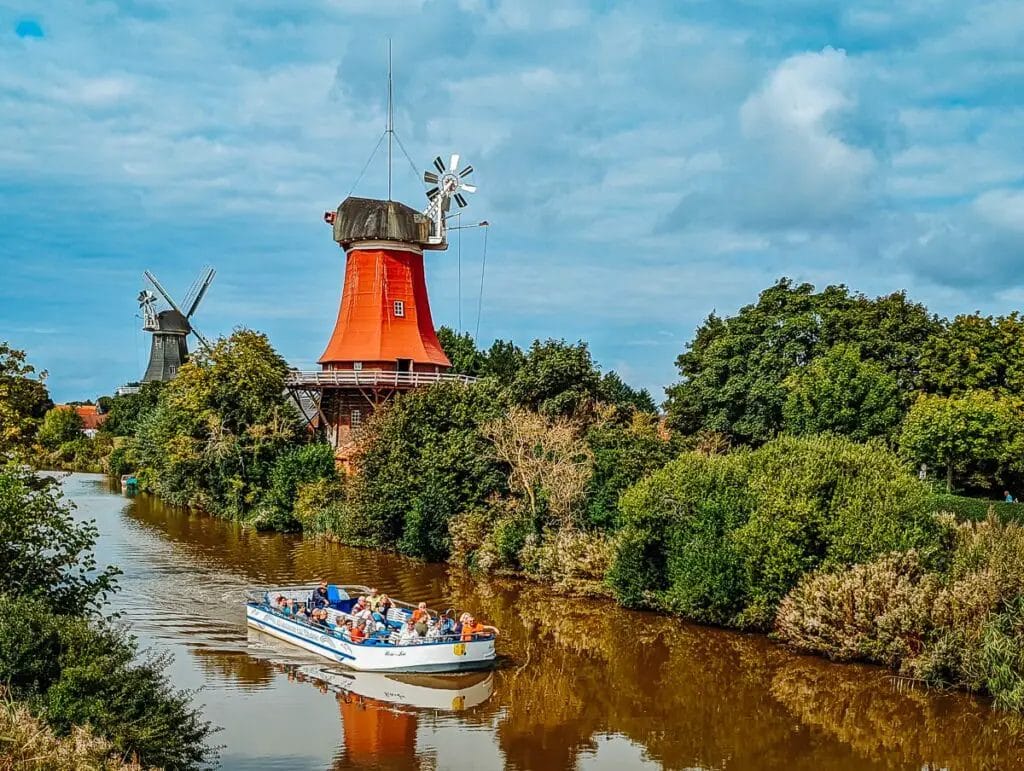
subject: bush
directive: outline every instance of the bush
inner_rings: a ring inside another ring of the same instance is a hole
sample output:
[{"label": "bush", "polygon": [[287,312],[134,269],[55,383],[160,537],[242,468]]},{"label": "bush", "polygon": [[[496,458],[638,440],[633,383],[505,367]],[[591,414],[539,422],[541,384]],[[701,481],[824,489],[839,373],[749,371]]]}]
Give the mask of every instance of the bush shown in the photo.
[{"label": "bush", "polygon": [[804,577],[780,604],[774,631],[779,637],[800,650],[823,654],[833,659],[844,661],[860,659],[882,663],[899,670],[921,652],[925,635],[932,629],[931,613],[940,585],[939,577],[924,570],[915,552],[887,555],[871,563],[860,565],[839,573],[818,572]]},{"label": "bush", "polygon": [[953,494],[936,494],[931,497],[930,505],[931,511],[951,513],[961,520],[972,521],[981,521],[986,519],[991,509],[1003,522],[1024,522],[1024,504],[965,497]]},{"label": "bush", "polygon": [[64,503],[56,479],[36,476],[18,466],[0,467],[0,589],[9,596],[29,596],[57,613],[80,614],[98,611],[115,585],[114,580],[119,571],[109,567],[99,571],[91,552],[97,537],[95,524],[75,522],[70,506]]},{"label": "bush", "polygon": [[138,661],[135,642],[117,629],[99,621],[54,615],[30,599],[16,600],[0,596],[0,678],[8,683],[14,696],[27,701],[58,733],[65,734],[78,725],[89,725],[124,757],[137,756],[143,764],[169,768],[195,768],[211,754],[206,742],[212,730],[189,705],[189,695],[172,689],[165,673],[168,661],[160,657],[144,657]]},{"label": "bush", "polygon": [[285,531],[298,529],[299,523],[294,514],[297,490],[302,485],[323,479],[329,480],[337,476],[334,451],[329,444],[318,443],[287,448],[278,455],[270,471],[268,488],[261,503],[259,522],[263,528]]},{"label": "bush", "polygon": [[754,451],[707,457],[692,453],[679,458],[624,493],[621,503],[624,529],[609,578],[620,602],[672,611],[697,620],[748,628],[770,628],[779,602],[804,574],[819,568],[829,569],[869,561],[883,553],[917,549],[925,566],[941,563],[943,530],[928,510],[928,488],[908,475],[896,456],[879,444],[860,445],[844,439],[829,436],[808,438],[781,437]]},{"label": "bush", "polygon": [[27,771],[80,771],[85,768],[94,771],[142,771],[142,766],[135,762],[122,762],[111,743],[100,737],[89,727],[74,727],[67,737],[60,737],[47,725],[31,714],[27,708],[10,700],[0,689],[0,768]]}]

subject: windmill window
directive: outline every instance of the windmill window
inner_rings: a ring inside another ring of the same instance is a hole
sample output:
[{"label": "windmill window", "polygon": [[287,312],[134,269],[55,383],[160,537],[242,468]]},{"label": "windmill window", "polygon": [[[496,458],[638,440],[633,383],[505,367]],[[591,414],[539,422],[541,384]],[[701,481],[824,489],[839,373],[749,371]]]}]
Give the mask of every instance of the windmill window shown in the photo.
[{"label": "windmill window", "polygon": [[362,417],[361,410],[357,409],[353,409],[351,412],[351,418],[350,422],[352,428],[356,428],[362,425]]},{"label": "windmill window", "polygon": [[393,304],[394,313],[395,317],[405,317],[405,310],[404,301],[396,300]]},{"label": "windmill window", "polygon": [[353,362],[353,370],[357,371],[361,371],[363,367],[363,363],[360,361],[355,361],[357,362]]}]

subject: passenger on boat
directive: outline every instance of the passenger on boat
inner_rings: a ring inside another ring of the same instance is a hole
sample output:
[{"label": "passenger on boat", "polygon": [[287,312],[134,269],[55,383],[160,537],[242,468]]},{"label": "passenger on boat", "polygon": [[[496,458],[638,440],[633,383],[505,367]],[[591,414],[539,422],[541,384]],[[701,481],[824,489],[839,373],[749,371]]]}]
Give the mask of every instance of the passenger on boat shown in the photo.
[{"label": "passenger on boat", "polygon": [[371,611],[376,611],[384,596],[379,594],[376,588],[370,588],[370,592],[367,601]]},{"label": "passenger on boat", "polygon": [[415,629],[415,625],[411,617],[408,617],[402,627],[399,637],[398,643],[401,645],[413,644],[419,642],[420,636]]},{"label": "passenger on boat", "polygon": [[305,603],[303,602],[297,602],[294,614],[296,619],[300,621],[310,621],[310,612]]},{"label": "passenger on boat", "polygon": [[427,630],[425,636],[428,639],[435,640],[440,637],[440,626],[437,620],[433,619],[430,619],[427,624]]},{"label": "passenger on boat", "polygon": [[352,608],[351,613],[353,616],[357,616],[364,611],[369,610],[369,604],[366,596],[360,595]]},{"label": "passenger on boat", "polygon": [[318,626],[324,627],[328,627],[328,614],[326,610],[327,609],[319,608],[313,611],[311,618],[312,623]]},{"label": "passenger on boat", "polygon": [[438,629],[439,635],[444,637],[457,635],[456,623],[453,617],[454,612],[451,608],[442,613],[438,621]]},{"label": "passenger on boat", "polygon": [[353,643],[361,643],[365,641],[367,637],[363,623],[353,624],[350,621],[348,636]]},{"label": "passenger on boat", "polygon": [[289,598],[286,602],[283,608],[283,614],[287,617],[293,617],[296,613],[296,603],[294,599]]},{"label": "passenger on boat", "polygon": [[380,623],[388,624],[388,614],[392,608],[393,605],[390,599],[387,595],[380,595],[380,600],[378,604],[374,619]]},{"label": "passenger on boat", "polygon": [[418,635],[422,637],[426,636],[427,630],[427,622],[430,618],[425,602],[420,602],[418,606],[413,612],[411,617]]},{"label": "passenger on boat", "polygon": [[461,641],[467,642],[477,638],[488,637],[492,635],[496,636],[500,633],[496,627],[480,623],[475,620],[473,616],[468,614],[463,614],[466,619],[462,625],[461,634]]},{"label": "passenger on boat", "polygon": [[326,581],[321,580],[318,586],[314,591],[311,598],[311,605],[318,608],[321,607],[326,607],[330,605],[330,600],[328,594],[327,585]]}]

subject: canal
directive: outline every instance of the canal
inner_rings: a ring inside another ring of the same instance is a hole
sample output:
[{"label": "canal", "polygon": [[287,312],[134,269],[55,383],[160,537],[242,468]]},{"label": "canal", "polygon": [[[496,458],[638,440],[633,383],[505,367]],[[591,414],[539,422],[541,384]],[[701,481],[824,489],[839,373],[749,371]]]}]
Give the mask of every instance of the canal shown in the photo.
[{"label": "canal", "polygon": [[[124,572],[111,608],[120,613],[144,647],[173,654],[168,670],[177,687],[195,690],[207,718],[222,729],[215,737],[224,769],[625,769],[629,768],[846,770],[889,769],[1010,769],[1024,766],[1024,723],[963,694],[940,694],[897,683],[883,670],[796,656],[760,637],[683,624],[673,619],[623,610],[607,602],[562,598],[538,586],[512,581],[476,580],[446,567],[279,534],[258,534],[228,522],[167,507],[148,495],[127,500],[102,476],[75,474],[65,478],[64,489],[81,519],[94,519],[99,527],[98,562],[118,565]],[[342,583],[370,584],[405,600],[425,600],[433,607],[463,607],[503,630],[498,645],[503,664],[492,673],[457,676],[391,676],[347,673],[289,646],[246,629],[242,604],[247,586],[314,581],[321,576]]]}]

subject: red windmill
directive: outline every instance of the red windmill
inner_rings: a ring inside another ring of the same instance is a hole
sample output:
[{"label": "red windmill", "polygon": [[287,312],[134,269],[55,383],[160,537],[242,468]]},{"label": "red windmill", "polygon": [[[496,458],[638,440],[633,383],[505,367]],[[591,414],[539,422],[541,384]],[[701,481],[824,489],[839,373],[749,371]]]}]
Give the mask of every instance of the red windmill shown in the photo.
[{"label": "red windmill", "polygon": [[396,201],[349,197],[335,211],[325,213],[324,220],[333,226],[333,238],[346,251],[346,268],[340,307],[334,330],[319,361],[321,371],[291,373],[287,384],[301,406],[316,411],[310,417],[324,427],[343,461],[352,445],[352,435],[370,412],[398,392],[443,380],[470,381],[467,377],[448,373],[451,365],[435,334],[424,276],[424,251],[447,249],[447,215],[453,198],[460,208],[467,204],[464,194],[477,191],[466,179],[474,169],[468,165],[459,170],[459,155],[452,155],[447,167],[438,156],[434,162],[437,171],[426,171],[423,179],[434,186],[427,192],[431,204],[422,213]]}]

